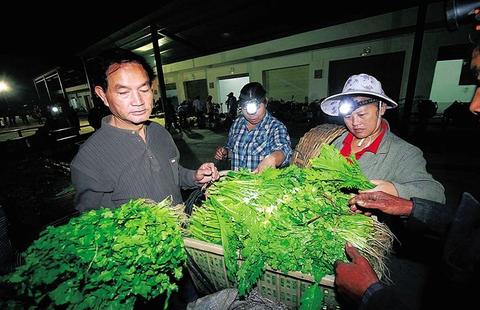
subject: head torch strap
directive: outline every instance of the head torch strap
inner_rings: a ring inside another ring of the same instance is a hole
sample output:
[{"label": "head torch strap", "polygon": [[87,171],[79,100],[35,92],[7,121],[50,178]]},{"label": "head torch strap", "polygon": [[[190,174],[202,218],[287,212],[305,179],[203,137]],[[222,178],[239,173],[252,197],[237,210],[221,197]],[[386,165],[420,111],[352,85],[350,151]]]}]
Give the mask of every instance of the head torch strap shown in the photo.
[{"label": "head torch strap", "polygon": [[363,100],[357,102],[357,101],[353,100],[356,102],[357,106],[360,106],[368,104],[378,102],[376,101],[380,101],[379,99],[375,98],[371,98]]},{"label": "head torch strap", "polygon": [[358,101],[351,97],[346,97],[348,98],[343,99],[339,106],[339,113],[343,115],[348,115],[361,106],[372,103],[381,102],[379,99],[375,98],[371,98],[359,101]]}]

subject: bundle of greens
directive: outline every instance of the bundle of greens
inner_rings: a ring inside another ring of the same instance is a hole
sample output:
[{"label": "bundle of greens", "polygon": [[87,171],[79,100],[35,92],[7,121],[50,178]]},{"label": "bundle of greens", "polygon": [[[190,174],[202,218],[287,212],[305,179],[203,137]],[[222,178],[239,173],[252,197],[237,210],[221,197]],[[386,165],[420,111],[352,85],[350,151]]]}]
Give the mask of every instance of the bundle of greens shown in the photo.
[{"label": "bundle of greens", "polygon": [[[318,283],[326,274],[333,274],[333,265],[336,260],[346,260],[344,246],[347,241],[359,249],[369,260],[380,274],[384,269],[383,258],[390,248],[393,237],[387,226],[378,222],[373,218],[351,213],[347,202],[353,191],[374,187],[362,174],[357,162],[354,158],[345,159],[336,149],[329,145],[323,145],[321,152],[317,158],[312,159],[311,168],[304,169],[293,166],[282,169],[269,169],[260,174],[253,174],[248,171],[231,172],[222,180],[213,184],[208,190],[207,198],[202,207],[195,210],[191,217],[188,232],[192,238],[223,245],[224,256],[229,278],[236,283],[240,294],[245,295],[264,273],[267,265],[283,272],[296,271],[312,275]],[[314,286],[304,294],[305,306],[314,299],[318,307],[320,290],[318,286]],[[239,267],[238,260],[238,251],[244,261]]]},{"label": "bundle of greens", "polygon": [[174,280],[182,278],[182,268],[187,259],[183,245],[178,210],[171,208],[171,199],[166,199],[158,204],[137,198],[115,209],[102,209],[90,211],[70,220],[68,224],[57,227],[48,227],[24,254],[26,263],[10,274],[1,279],[15,288],[18,297],[22,302],[43,308],[61,305],[68,309],[106,308],[117,309],[132,309],[138,296],[142,300],[150,300],[162,294],[166,297],[164,305],[166,309],[170,294],[178,288]]}]

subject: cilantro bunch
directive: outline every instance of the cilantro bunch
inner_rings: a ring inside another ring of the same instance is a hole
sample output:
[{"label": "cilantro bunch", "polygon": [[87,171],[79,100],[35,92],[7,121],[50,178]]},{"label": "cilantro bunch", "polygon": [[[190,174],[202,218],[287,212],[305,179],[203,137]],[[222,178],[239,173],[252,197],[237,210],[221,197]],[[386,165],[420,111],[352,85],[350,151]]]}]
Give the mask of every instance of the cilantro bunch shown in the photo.
[{"label": "cilantro bunch", "polygon": [[182,268],[186,260],[186,253],[183,246],[183,241],[179,227],[179,220],[172,210],[170,198],[156,204],[140,198],[129,202],[116,209],[102,209],[90,211],[70,220],[68,224],[57,227],[48,227],[34,243],[24,252],[25,264],[2,280],[13,286],[18,296],[27,304],[43,308],[55,306],[61,306],[67,309],[107,308],[116,309],[132,309],[137,299],[150,300],[164,294],[166,309],[170,294],[178,288],[174,282],[182,277]]}]

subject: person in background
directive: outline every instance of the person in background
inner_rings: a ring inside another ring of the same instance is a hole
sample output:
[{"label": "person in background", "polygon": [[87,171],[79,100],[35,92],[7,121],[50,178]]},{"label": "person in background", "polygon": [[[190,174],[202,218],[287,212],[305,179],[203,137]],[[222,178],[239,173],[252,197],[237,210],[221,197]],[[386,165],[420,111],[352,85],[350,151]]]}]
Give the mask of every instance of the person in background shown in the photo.
[{"label": "person in background", "polygon": [[238,103],[237,99],[234,95],[233,92],[231,92],[226,96],[228,97],[226,103],[228,111],[228,114],[231,119],[234,120],[236,119],[238,110]]},{"label": "person in background", "polygon": [[387,109],[395,108],[399,105],[386,95],[381,84],[375,77],[363,73],[350,76],[346,82],[342,92],[325,98],[321,103],[321,110],[331,116],[342,116],[348,131],[334,141],[333,145],[340,150],[341,154],[346,157],[353,155],[358,161],[362,171],[376,186],[372,191],[383,191],[404,198],[418,197],[444,203],[445,201],[444,187],[429,174],[426,169],[426,162],[420,149],[400,138],[391,132],[388,122],[382,117]]},{"label": "person in background", "polygon": [[190,125],[190,123],[188,119],[188,105],[187,100],[185,100],[179,105],[178,109],[178,113],[180,125],[180,128],[183,130],[189,131],[191,130]]},{"label": "person in background", "polygon": [[167,98],[164,105],[165,111],[164,115],[165,119],[165,127],[170,133],[174,135],[179,133],[181,132],[181,128],[179,122],[178,123],[177,111],[170,98]]},{"label": "person in background", "polygon": [[201,129],[205,128],[205,124],[206,120],[205,119],[206,103],[202,100],[201,101],[200,96],[196,96],[193,102],[193,105],[195,112],[197,123],[198,128]]},{"label": "person in background", "polygon": [[241,168],[245,168],[255,172],[260,172],[269,167],[275,168],[287,165],[289,163],[292,153],[290,138],[286,128],[283,124],[269,113],[266,108],[268,101],[264,87],[259,82],[252,82],[245,85],[241,90],[239,100],[242,110],[242,114],[234,122],[229,132],[227,142],[225,146],[221,146],[216,149],[215,159],[222,160],[226,158],[231,152],[231,168],[238,171]]},{"label": "person in background", "polygon": [[224,124],[226,129],[229,130],[232,124],[233,123],[237,116],[238,106],[237,98],[235,97],[233,92],[231,92],[227,95],[227,99],[225,102],[227,109],[226,117],[225,122]]},{"label": "person in background", "polygon": [[208,118],[208,126],[211,130],[212,129],[215,127],[215,117],[214,108],[213,97],[210,95],[208,95],[206,99],[206,110]]},{"label": "person in background", "polygon": [[179,163],[179,152],[171,136],[165,128],[149,120],[153,105],[152,83],[154,76],[152,68],[147,64],[144,58],[130,51],[118,48],[106,51],[97,57],[94,78],[94,91],[113,114],[104,117],[100,128],[84,142],[71,163],[71,179],[76,192],[75,207],[81,212],[102,207],[114,208],[135,198],[144,198],[160,201],[171,195],[174,204],[183,202],[180,188],[195,188],[219,178],[218,172],[213,163],[204,163],[196,171],[183,168]]}]

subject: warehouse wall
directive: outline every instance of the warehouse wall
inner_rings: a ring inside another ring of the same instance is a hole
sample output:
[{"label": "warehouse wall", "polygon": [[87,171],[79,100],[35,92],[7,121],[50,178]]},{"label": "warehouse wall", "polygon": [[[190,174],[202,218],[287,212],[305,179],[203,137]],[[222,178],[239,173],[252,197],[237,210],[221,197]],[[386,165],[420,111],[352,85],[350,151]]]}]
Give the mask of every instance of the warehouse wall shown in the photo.
[{"label": "warehouse wall", "polygon": [[[322,98],[328,95],[329,63],[332,61],[360,57],[363,53],[366,57],[397,52],[405,52],[400,97],[405,97],[408,80],[416,20],[416,8],[404,10],[299,34],[258,44],[166,65],[163,66],[166,83],[176,83],[179,100],[185,100],[184,81],[206,78],[209,85],[208,91],[213,97],[214,102],[223,102],[223,98],[219,98],[218,83],[219,78],[243,74],[249,75],[251,81],[263,81],[264,72],[283,68],[308,66],[308,89],[306,90],[309,101]],[[415,95],[429,98],[435,70],[438,47],[466,42],[468,37],[464,31],[448,32],[444,24],[444,12],[441,3],[434,3],[429,6],[416,87]],[[272,93],[278,94],[283,92],[271,88]],[[288,82],[288,69],[283,79]],[[299,102],[305,98],[294,98]],[[289,100],[290,96],[281,99]]]}]

